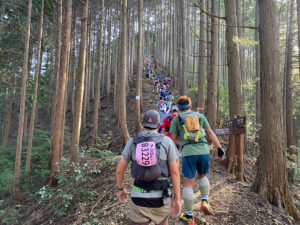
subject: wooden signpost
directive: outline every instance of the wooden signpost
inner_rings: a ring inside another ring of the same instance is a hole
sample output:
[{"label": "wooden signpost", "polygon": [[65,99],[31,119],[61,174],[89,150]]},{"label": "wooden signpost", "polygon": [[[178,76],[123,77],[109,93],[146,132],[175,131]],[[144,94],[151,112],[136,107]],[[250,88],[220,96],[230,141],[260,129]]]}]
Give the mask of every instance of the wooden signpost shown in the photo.
[{"label": "wooden signpost", "polygon": [[234,170],[231,172],[236,172],[237,178],[242,181],[244,179],[243,175],[244,173],[243,162],[244,142],[244,138],[241,136],[246,133],[246,117],[235,116],[233,120],[225,122],[223,126],[223,128],[215,129],[214,128],[214,132],[217,136],[230,135],[230,147],[229,145],[230,150],[229,159],[227,167],[228,171]]},{"label": "wooden signpost", "polygon": [[236,118],[230,121],[228,121],[223,124],[223,128],[214,129],[214,134],[215,132],[216,136],[230,135],[232,134],[236,135],[245,134],[246,132],[245,126],[246,122],[246,117],[242,117],[236,116]]}]

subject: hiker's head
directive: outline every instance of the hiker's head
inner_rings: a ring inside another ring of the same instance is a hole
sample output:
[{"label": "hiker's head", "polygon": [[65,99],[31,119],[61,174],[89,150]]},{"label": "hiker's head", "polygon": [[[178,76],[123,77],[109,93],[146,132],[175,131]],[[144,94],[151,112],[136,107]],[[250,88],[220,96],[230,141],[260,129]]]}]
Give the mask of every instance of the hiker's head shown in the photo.
[{"label": "hiker's head", "polygon": [[178,105],[179,111],[184,112],[182,111],[187,111],[191,109],[192,105],[191,99],[187,96],[180,96],[177,103]]},{"label": "hiker's head", "polygon": [[179,110],[178,109],[174,104],[171,108],[171,113],[174,114],[174,113],[178,114]]},{"label": "hiker's head", "polygon": [[164,104],[163,103],[160,107],[160,111],[166,111],[167,110],[167,106]]},{"label": "hiker's head", "polygon": [[144,115],[142,124],[144,128],[151,130],[155,130],[159,128],[160,124],[160,117],[159,113],[155,110],[147,110]]}]

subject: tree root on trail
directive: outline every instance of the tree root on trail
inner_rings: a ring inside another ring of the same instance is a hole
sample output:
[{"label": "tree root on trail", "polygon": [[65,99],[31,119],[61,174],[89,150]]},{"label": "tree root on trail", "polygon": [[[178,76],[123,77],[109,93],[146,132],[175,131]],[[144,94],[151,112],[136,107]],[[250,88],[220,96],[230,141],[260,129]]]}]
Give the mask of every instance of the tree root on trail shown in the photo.
[{"label": "tree root on trail", "polygon": [[[96,202],[96,203],[92,208],[89,214],[90,215],[92,215],[94,208],[106,197],[109,193],[109,192],[105,194]],[[106,192],[105,190],[104,193]]]}]

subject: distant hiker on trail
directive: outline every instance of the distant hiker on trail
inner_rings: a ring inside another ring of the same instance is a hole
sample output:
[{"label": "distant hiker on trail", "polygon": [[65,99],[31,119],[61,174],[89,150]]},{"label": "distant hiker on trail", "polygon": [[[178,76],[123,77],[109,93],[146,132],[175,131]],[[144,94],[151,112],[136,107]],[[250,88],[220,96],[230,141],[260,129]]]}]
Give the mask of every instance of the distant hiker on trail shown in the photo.
[{"label": "distant hiker on trail", "polygon": [[172,120],[177,116],[179,112],[177,107],[176,106],[172,106],[170,111],[170,115],[164,119],[162,125],[161,124],[162,130],[162,132],[161,133],[169,137],[171,137],[171,134],[169,132]]},{"label": "distant hiker on trail", "polygon": [[[173,217],[179,216],[181,210],[180,195],[180,174],[178,168],[178,164],[176,160],[181,156],[171,139],[157,132],[160,125],[160,120],[158,112],[154,110],[150,110],[145,113],[142,124],[145,129],[136,136],[130,139],[126,145],[122,154],[122,157],[117,167],[116,173],[117,187],[119,191],[119,199],[122,204],[128,202],[128,195],[123,183],[125,169],[131,161],[131,173],[134,179],[134,185],[131,192],[130,213],[131,224],[136,225],[148,225],[152,222],[162,225],[167,225],[170,211]],[[169,188],[169,177],[171,177],[173,188],[174,197],[171,204],[171,192]]]},{"label": "distant hiker on trail", "polygon": [[163,97],[160,97],[160,99],[157,104],[157,111],[159,112],[161,107],[164,105],[165,105],[165,101]]},{"label": "distant hiker on trail", "polygon": [[217,137],[216,137],[204,115],[197,112],[191,111],[192,103],[189,97],[185,96],[180,96],[178,102],[178,106],[180,114],[172,120],[170,131],[172,140],[176,143],[178,138],[181,146],[183,158],[182,159],[182,172],[184,176],[184,187],[182,193],[186,213],[180,215],[180,221],[187,225],[194,225],[193,216],[194,193],[193,189],[196,172],[197,172],[199,180],[198,181],[202,198],[200,210],[206,214],[210,214],[210,208],[208,202],[209,187],[210,185],[207,176],[209,172],[209,156],[210,152],[205,135],[218,147],[218,155],[223,161],[225,158],[225,153],[220,144]]},{"label": "distant hiker on trail", "polygon": [[[167,110],[167,106],[165,104],[161,106],[160,107],[159,113],[160,117],[160,124],[162,124],[164,119],[169,116],[169,112]],[[162,131],[162,127],[160,127],[158,131],[160,133]]]},{"label": "distant hiker on trail", "polygon": [[166,91],[165,90],[161,88],[159,91],[159,93],[158,97],[161,98],[165,98],[165,95]]}]

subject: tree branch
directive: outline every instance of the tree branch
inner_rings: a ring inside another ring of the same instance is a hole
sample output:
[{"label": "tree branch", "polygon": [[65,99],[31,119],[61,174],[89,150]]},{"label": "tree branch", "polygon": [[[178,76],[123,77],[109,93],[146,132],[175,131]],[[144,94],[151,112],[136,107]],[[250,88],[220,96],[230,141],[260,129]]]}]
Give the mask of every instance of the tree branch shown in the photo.
[{"label": "tree branch", "polygon": [[225,17],[221,17],[210,13],[204,9],[201,5],[197,5],[196,3],[192,3],[193,6],[199,8],[199,9],[210,17],[212,17],[220,19],[227,19]]}]

